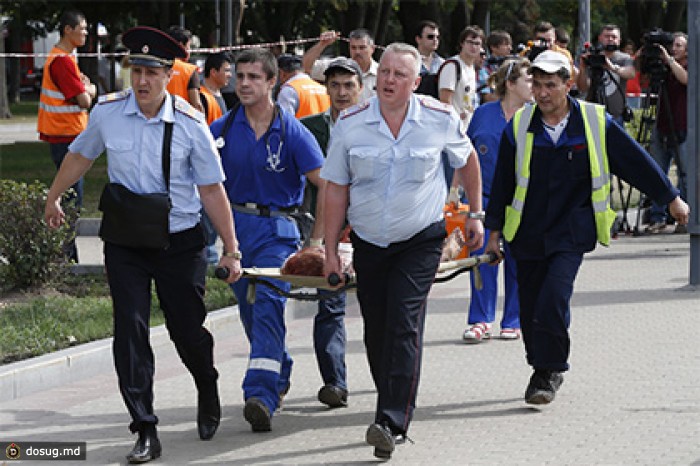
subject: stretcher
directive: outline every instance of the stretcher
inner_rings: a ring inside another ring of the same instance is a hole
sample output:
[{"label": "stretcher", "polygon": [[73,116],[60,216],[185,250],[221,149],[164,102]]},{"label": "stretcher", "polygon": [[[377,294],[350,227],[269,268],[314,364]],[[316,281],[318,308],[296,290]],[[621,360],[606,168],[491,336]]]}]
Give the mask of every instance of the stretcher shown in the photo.
[{"label": "stretcher", "polygon": [[[255,301],[256,289],[257,285],[264,285],[279,294],[288,298],[305,301],[315,301],[332,297],[344,292],[353,290],[357,285],[354,275],[346,273],[341,287],[339,277],[329,277],[329,281],[323,276],[311,276],[283,274],[280,268],[265,268],[249,267],[242,270],[242,278],[249,279],[249,286],[247,292],[247,300],[252,305]],[[478,265],[492,263],[498,259],[495,254],[489,253],[440,263],[436,275],[435,283],[440,283],[448,281],[468,271],[472,272],[477,289],[481,289],[482,283]],[[286,291],[270,280],[279,280],[290,284],[293,289],[304,288],[313,288],[324,291],[324,293],[301,291]],[[217,278],[226,279],[229,272],[226,268],[217,268],[215,274]]]}]

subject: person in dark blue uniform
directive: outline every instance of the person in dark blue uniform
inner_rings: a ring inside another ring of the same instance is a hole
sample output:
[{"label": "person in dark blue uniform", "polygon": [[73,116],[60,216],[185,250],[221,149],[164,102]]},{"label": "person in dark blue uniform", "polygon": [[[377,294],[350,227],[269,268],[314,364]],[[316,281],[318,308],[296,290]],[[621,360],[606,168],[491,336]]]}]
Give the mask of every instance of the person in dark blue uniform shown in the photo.
[{"label": "person in dark blue uniform", "polygon": [[[192,375],[198,391],[197,429],[202,440],[210,440],[218,428],[221,412],[217,386],[218,375],[213,362],[213,337],[203,326],[206,315],[203,299],[206,267],[203,230],[200,225],[200,211],[203,206],[223,241],[225,252],[218,265],[230,269],[229,284],[241,275],[240,257],[231,214],[222,183],[224,175],[211,134],[202,115],[181,98],[170,95],[166,90],[174,58],[184,56],[186,52],[166,34],[148,27],[136,27],[124,33],[123,41],[130,51],[132,89],[104,96],[91,114],[87,128],[69,147],[69,152],[47,195],[45,218],[50,228],[58,227],[65,219],[59,203],[60,195],[89,169],[96,158],[106,149],[110,182],[119,184],[137,194],[168,193],[171,205],[168,224],[168,247],[158,249],[106,241],[104,247],[104,259],[114,310],[114,357],[121,393],[132,419],[129,430],[140,435],[133,449],[127,456],[129,463],[143,463],[159,457],[162,451],[155,427],[158,422],[153,406],[154,357],[149,341],[149,321],[151,302],[151,285],[154,280],[168,331],[181,359]],[[163,158],[168,140],[166,126],[171,127],[169,184],[165,181]]]},{"label": "person in dark blue uniform", "polygon": [[[242,103],[211,124],[211,132],[217,140],[226,177],[224,185],[232,207],[245,267],[281,267],[286,259],[300,247],[300,235],[297,225],[289,215],[298,211],[307,179],[319,188],[322,184],[319,174],[324,159],[321,149],[312,135],[295,117],[276,106],[271,97],[277,77],[277,63],[270,51],[255,48],[243,51],[236,59],[236,93]],[[248,280],[244,279],[231,286],[238,300],[240,316],[251,346],[249,365],[243,383],[245,404],[244,416],[255,432],[270,431],[271,417],[280,404],[280,399],[289,389],[292,360],[285,348],[285,333],[284,310],[286,299],[265,286],[257,286],[254,305],[247,300]],[[311,238],[321,238],[323,212],[317,205],[317,220]],[[289,283],[276,282],[279,287],[289,291]]]},{"label": "person in dark blue uniform", "polygon": [[516,262],[520,304],[520,319],[527,360],[534,370],[525,393],[525,401],[530,404],[546,404],[552,401],[563,380],[562,372],[568,370],[570,303],[575,278],[585,253],[594,250],[597,241],[608,246],[615,212],[610,209],[610,173],[614,174],[636,187],[658,202],[668,204],[672,214],[682,225],[688,222],[689,209],[676,190],[650,157],[604,110],[602,106],[575,100],[569,97],[571,71],[568,59],[555,51],[544,51],[532,63],[534,105],[519,110],[507,125],[501,140],[498,159],[484,226],[491,231],[486,247],[487,252],[498,252],[501,235],[509,242]]}]

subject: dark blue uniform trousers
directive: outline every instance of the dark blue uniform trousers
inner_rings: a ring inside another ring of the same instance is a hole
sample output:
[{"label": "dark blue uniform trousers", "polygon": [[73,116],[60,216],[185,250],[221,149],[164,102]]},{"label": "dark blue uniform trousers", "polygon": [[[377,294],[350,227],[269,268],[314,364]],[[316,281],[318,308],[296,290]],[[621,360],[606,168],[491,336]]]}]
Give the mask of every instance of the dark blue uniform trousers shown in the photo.
[{"label": "dark blue uniform trousers", "polygon": [[395,433],[406,433],[415,408],[420,373],[427,297],[433,283],[440,258],[443,241],[446,235],[444,220],[431,225],[408,240],[391,244],[384,249],[362,240],[355,234],[350,234],[354,248],[353,262],[357,277],[357,293],[364,322],[364,341],[371,372],[378,394],[375,423],[388,424]]},{"label": "dark blue uniform trousers", "polygon": [[153,389],[154,357],[149,341],[149,323],[151,303],[151,282],[155,281],[156,290],[166,321],[166,327],[181,359],[192,375],[199,391],[205,393],[214,389],[218,375],[213,362],[213,337],[203,326],[206,315],[204,301],[206,264],[203,253],[204,239],[202,230],[199,225],[194,228],[170,235],[170,247],[164,250],[136,249],[105,243],[104,250],[106,271],[113,302],[114,316],[113,355],[121,393],[132,419],[129,429],[133,432],[139,431],[144,423],[158,423],[153,407]]},{"label": "dark blue uniform trousers", "polygon": [[520,302],[520,323],[526,351],[527,361],[533,368],[560,371],[565,371],[569,369],[568,359],[570,350],[570,339],[568,330],[570,323],[570,301],[573,291],[574,281],[583,259],[583,252],[557,252],[539,260],[517,260],[519,298]]},{"label": "dark blue uniform trousers", "polygon": [[[318,310],[314,320],[313,336],[315,353],[318,365],[324,385],[330,385],[347,390],[345,355],[346,335],[344,321],[346,302],[346,293],[341,294],[318,301]],[[323,295],[329,293],[318,289],[319,294]]]}]

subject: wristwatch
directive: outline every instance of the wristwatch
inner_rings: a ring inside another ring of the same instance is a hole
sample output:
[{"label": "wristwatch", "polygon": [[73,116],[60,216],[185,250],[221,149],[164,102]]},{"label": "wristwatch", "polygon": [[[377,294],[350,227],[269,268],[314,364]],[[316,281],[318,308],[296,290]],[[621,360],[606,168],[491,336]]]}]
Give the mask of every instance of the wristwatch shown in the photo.
[{"label": "wristwatch", "polygon": [[483,211],[479,211],[481,212],[469,212],[465,215],[467,215],[467,218],[481,220],[485,220],[485,212]]},{"label": "wristwatch", "polygon": [[230,257],[240,261],[242,258],[243,257],[241,251],[227,252],[224,251],[222,255],[225,257]]}]

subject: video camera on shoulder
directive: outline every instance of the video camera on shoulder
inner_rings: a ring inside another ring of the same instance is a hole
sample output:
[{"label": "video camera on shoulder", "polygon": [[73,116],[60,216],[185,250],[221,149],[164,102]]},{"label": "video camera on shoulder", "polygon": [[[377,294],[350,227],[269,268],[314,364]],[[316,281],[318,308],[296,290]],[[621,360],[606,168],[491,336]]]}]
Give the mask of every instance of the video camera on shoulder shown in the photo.
[{"label": "video camera on shoulder", "polygon": [[673,43],[674,39],[673,34],[657,28],[644,34],[643,39],[644,44],[642,48],[641,57],[640,69],[642,73],[647,74],[653,77],[657,76],[661,76],[665,74],[668,69],[661,58],[661,51],[659,47],[665,47],[668,51]]},{"label": "video camera on shoulder", "polygon": [[605,51],[615,51],[618,47],[614,44],[609,44],[604,46],[601,44],[592,45],[586,41],[583,52],[590,54],[583,59],[587,66],[591,68],[602,69],[605,67],[606,61]]},{"label": "video camera on shoulder", "polygon": [[528,44],[529,47],[525,56],[527,57],[530,62],[533,62],[536,57],[541,53],[549,49],[548,45],[545,41],[541,40],[537,40],[533,41],[529,41]]}]

